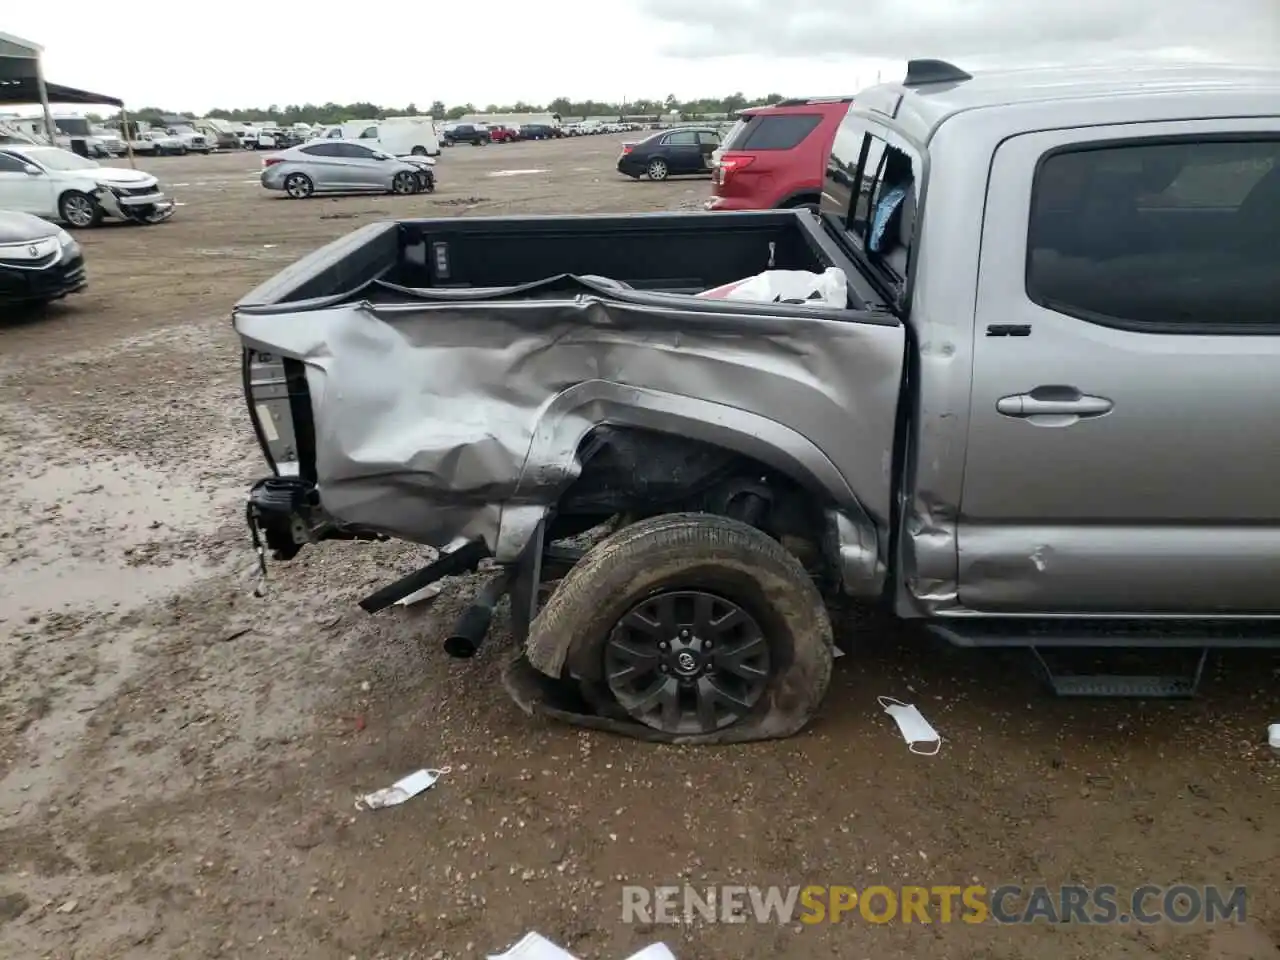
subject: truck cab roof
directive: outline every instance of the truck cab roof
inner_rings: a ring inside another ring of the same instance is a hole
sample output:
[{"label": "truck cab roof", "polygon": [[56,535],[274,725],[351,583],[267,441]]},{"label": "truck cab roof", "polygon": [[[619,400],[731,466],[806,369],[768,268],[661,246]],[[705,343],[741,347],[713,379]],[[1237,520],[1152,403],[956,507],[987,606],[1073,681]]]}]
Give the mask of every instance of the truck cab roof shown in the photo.
[{"label": "truck cab roof", "polygon": [[[970,73],[943,61],[911,61],[906,79],[874,86],[856,95],[854,108],[885,115],[891,125],[919,144],[927,144],[942,125],[959,114],[1005,107],[1030,106],[1052,127],[1051,118],[1060,112],[1074,126],[1079,109],[1096,110],[1104,100],[1111,108],[1146,119],[1227,116],[1251,115],[1249,104],[1256,104],[1256,115],[1273,114],[1280,99],[1280,68],[1258,65],[1153,62],[1115,66],[1086,66],[995,70]],[[1111,121],[1100,115],[1099,122]]]}]

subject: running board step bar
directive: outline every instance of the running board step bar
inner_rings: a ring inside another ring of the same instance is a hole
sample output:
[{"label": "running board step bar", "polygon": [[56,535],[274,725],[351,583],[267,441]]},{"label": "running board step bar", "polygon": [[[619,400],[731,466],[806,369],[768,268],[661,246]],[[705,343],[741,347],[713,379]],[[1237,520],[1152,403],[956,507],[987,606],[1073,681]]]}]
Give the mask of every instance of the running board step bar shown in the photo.
[{"label": "running board step bar", "polygon": [[1040,675],[1058,697],[1102,698],[1186,699],[1196,696],[1210,651],[1206,648],[1201,650],[1192,670],[1184,674],[1160,675],[1156,674],[1092,673],[1065,672],[1062,655],[1032,647],[1031,651],[1035,659]]},{"label": "running board step bar", "polygon": [[1056,619],[953,617],[926,622],[927,630],[954,645],[964,647],[1069,648],[1227,649],[1234,648],[1280,648],[1280,620],[1143,620],[1099,618]]}]

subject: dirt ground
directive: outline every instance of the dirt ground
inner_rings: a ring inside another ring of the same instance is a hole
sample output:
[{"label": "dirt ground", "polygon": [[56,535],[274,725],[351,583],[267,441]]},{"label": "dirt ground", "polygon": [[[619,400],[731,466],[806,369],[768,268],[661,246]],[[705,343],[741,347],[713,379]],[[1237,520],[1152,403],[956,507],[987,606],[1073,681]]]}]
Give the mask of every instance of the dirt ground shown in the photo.
[{"label": "dirt ground", "polygon": [[[472,578],[452,579],[434,603],[367,616],[354,605],[361,596],[415,566],[420,551],[401,545],[325,544],[274,570],[268,599],[253,598],[242,493],[264,470],[245,415],[229,309],[237,297],[305,253],[377,217],[691,209],[707,194],[706,181],[631,182],[613,172],[619,137],[445,150],[436,195],[291,201],[264,195],[252,154],[147,161],[183,206],[161,227],[109,227],[83,234],[92,287],[41,314],[0,323],[0,889],[0,956],[7,958],[459,958],[499,951],[533,928],[587,958],[617,958],[661,938],[684,960],[699,958],[1181,958],[1280,958],[1280,763],[1262,743],[1266,723],[1280,720],[1280,660],[1260,653],[1213,657],[1200,698],[1180,703],[1051,700],[1017,655],[947,651],[878,618],[841,616],[837,627],[850,642],[819,723],[793,741],[719,750],[657,747],[528,719],[509,702],[496,679],[505,614],[477,660],[453,661],[439,648],[445,629],[477,586]],[[1248,885],[1248,923],[1219,927],[888,924],[639,926],[621,923],[622,885],[684,882],[703,884],[1203,884]],[[916,703],[947,739],[938,757],[912,756],[875,700],[881,694]],[[424,766],[452,768],[434,789],[396,809],[357,813],[353,798]]]}]

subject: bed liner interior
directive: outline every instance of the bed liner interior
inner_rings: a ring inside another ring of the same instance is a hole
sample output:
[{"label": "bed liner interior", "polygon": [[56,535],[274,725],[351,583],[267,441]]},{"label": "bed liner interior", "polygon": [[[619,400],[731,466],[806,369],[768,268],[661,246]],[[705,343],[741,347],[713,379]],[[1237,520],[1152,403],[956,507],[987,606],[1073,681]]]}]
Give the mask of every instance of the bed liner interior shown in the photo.
[{"label": "bed liner interior", "polygon": [[[807,211],[771,210],[740,213],[682,213],[544,217],[464,218],[373,223],[304,259],[243,299],[239,306],[250,308],[323,299],[328,305],[363,300],[383,304],[512,296],[531,298],[563,297],[567,292],[608,294],[619,290],[643,294],[690,295],[771,269],[822,272],[833,265],[843,268],[850,281],[850,309],[870,309],[879,298],[813,217]],[[595,278],[584,287],[579,278]]]}]

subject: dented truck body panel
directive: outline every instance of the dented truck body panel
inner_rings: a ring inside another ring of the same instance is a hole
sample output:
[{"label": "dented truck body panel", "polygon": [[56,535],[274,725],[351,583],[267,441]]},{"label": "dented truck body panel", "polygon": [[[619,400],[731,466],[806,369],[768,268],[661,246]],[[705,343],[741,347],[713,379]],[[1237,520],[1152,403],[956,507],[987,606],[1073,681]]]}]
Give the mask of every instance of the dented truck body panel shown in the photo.
[{"label": "dented truck body panel", "polygon": [[[799,535],[746,520],[787,549],[816,584],[885,605],[963,646],[1277,645],[1280,508],[1263,479],[1280,470],[1280,428],[1258,385],[1274,382],[1280,347],[1274,326],[1225,322],[1204,330],[1186,322],[1218,280],[1192,258],[1151,287],[1163,293],[1188,278],[1201,289],[1163,306],[1177,323],[1109,316],[1032,295],[1032,266],[1132,258],[1134,248],[1095,257],[1032,242],[1037,176],[1051,157],[1151,147],[1280,143],[1280,72],[1191,67],[975,78],[944,65],[950,78],[887,85],[858,94],[833,143],[819,216],[797,211],[403,221],[368,225],[294,264],[240,301],[233,320],[246,349],[245,387],[254,428],[276,475],[309,484],[289,535],[297,544],[333,535],[397,537],[441,548],[470,541],[510,569],[514,632],[537,648],[538,583],[559,545],[587,528],[554,527],[572,505],[611,505],[609,483],[647,493],[642,457],[650,455],[671,488],[715,478],[721,452],[802,504]],[[820,271],[835,266],[848,276],[848,308],[703,299],[695,294],[772,269]],[[568,642],[554,636],[527,656],[528,675],[506,677],[528,710],[538,681],[561,673]],[[1280,169],[1273,149],[1253,206],[1274,231]],[[885,191],[903,204],[878,223],[873,212],[892,154],[907,187]],[[646,438],[602,468],[592,459],[613,433]],[[1266,242],[1224,260],[1218,241],[1204,263],[1233,269],[1273,250]],[[652,513],[739,516],[710,507],[658,498]],[[595,513],[637,520],[628,507]],[[1068,203],[1062,223],[1080,220]]]},{"label": "dented truck body panel", "polygon": [[249,349],[303,363],[314,428],[314,473],[324,510],[344,524],[439,547],[460,536],[483,539],[498,561],[512,561],[524,550],[537,525],[580,472],[579,451],[587,435],[602,425],[635,427],[700,440],[765,463],[804,485],[830,504],[844,576],[859,591],[877,592],[883,584],[893,484],[891,459],[905,336],[897,324],[813,316],[745,316],[730,303],[713,310],[631,303],[585,288],[556,298],[375,304],[368,300],[280,312],[238,311],[235,326]]}]

